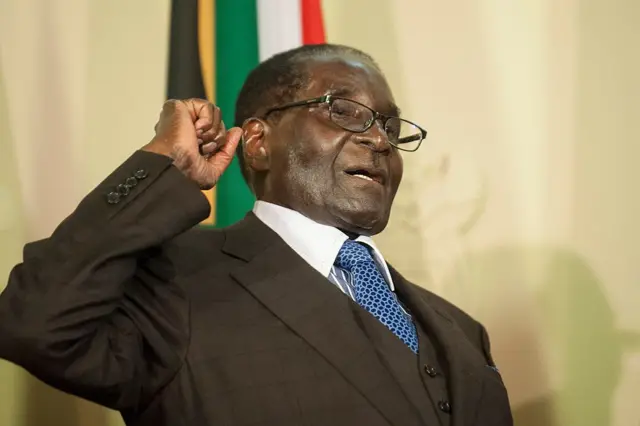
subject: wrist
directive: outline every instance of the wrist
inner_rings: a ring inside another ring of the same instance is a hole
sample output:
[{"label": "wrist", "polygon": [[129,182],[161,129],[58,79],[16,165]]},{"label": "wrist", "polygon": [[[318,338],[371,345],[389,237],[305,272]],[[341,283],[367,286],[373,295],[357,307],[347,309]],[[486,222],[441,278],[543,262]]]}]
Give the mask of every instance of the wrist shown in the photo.
[{"label": "wrist", "polygon": [[170,145],[165,143],[161,140],[154,137],[149,143],[141,148],[141,150],[165,156],[174,160],[175,160],[173,147]]}]

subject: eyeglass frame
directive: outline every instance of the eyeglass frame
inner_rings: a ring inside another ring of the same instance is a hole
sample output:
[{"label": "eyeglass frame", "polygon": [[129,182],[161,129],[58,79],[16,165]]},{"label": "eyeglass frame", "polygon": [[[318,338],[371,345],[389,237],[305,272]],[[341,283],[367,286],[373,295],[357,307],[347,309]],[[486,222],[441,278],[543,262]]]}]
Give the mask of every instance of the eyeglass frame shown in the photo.
[{"label": "eyeglass frame", "polygon": [[[369,130],[378,119],[380,119],[386,134],[386,124],[391,119],[397,119],[415,126],[420,132],[420,139],[415,149],[410,149],[402,148],[399,144],[395,143],[388,139],[389,144],[400,150],[407,152],[414,152],[418,150],[427,135],[427,131],[415,123],[405,119],[395,116],[383,114],[357,101],[347,98],[329,94],[323,96],[311,99],[293,102],[268,109],[261,117],[265,120],[271,113],[285,110],[291,108],[301,106],[306,106],[314,104],[327,104],[329,107],[329,115],[330,121],[345,130],[355,133],[363,133]],[[363,130],[358,131],[346,128],[333,120],[332,115],[332,105],[334,100],[343,100],[352,102],[363,107],[372,112],[372,117],[365,126]],[[405,143],[416,141],[414,139],[402,143]]]}]

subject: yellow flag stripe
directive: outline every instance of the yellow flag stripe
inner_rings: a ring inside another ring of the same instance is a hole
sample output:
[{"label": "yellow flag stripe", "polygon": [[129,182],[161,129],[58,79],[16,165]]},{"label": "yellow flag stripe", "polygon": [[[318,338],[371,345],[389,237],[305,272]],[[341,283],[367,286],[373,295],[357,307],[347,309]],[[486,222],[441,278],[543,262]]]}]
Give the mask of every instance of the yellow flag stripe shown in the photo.
[{"label": "yellow flag stripe", "polygon": [[[209,101],[215,102],[215,33],[214,29],[215,15],[215,0],[198,0],[198,35],[199,53],[202,79],[206,95]],[[203,220],[202,224],[211,225],[215,225],[215,209],[216,205],[215,200],[215,187],[210,190],[203,191],[210,204],[211,208],[209,217]]]},{"label": "yellow flag stripe", "polygon": [[199,50],[201,69],[205,91],[209,100],[213,102],[215,98],[215,56],[214,52],[215,46],[214,16],[215,10],[215,5],[214,0],[198,0],[198,28]]}]

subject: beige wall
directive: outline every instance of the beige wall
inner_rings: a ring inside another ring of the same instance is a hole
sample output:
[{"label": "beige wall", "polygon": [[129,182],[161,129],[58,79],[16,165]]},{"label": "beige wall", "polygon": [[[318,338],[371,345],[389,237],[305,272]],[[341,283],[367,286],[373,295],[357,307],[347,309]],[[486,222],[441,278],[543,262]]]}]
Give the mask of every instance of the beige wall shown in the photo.
[{"label": "beige wall", "polygon": [[[418,153],[405,156],[405,177],[389,230],[377,238],[386,256],[409,277],[460,305],[485,323],[490,331],[496,357],[509,390],[519,425],[572,426],[627,426],[640,424],[636,403],[640,390],[640,327],[638,254],[640,201],[634,190],[639,178],[640,76],[640,3],[634,0],[531,0],[527,1],[469,0],[446,2],[427,0],[324,0],[328,39],[370,51],[385,70],[406,115],[429,129],[428,143]],[[0,11],[0,277],[18,260],[23,242],[47,235],[91,187],[149,137],[164,95],[168,0],[94,1],[3,0]],[[53,392],[10,365],[0,362],[0,424],[21,426],[121,424],[116,416]]]},{"label": "beige wall", "polygon": [[[597,426],[624,426],[640,424],[637,398],[640,393],[640,275],[637,263],[640,250],[639,199],[637,193],[640,128],[640,57],[639,2],[633,1],[540,0],[523,2],[491,1],[325,0],[330,40],[354,45],[374,54],[388,74],[405,115],[429,128],[428,145],[406,160],[407,168],[391,226],[379,239],[384,253],[410,277],[460,305],[483,321],[490,329],[495,353],[511,395],[518,425]],[[376,11],[362,18],[364,9]]]}]

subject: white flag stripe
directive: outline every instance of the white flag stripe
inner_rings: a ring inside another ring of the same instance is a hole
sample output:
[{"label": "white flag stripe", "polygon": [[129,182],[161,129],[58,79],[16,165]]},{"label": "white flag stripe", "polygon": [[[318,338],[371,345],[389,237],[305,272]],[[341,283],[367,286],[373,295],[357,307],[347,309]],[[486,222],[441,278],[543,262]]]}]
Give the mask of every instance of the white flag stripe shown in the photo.
[{"label": "white flag stripe", "polygon": [[267,59],[277,53],[302,45],[302,30],[300,0],[257,0],[258,21],[259,51],[260,61]]}]

